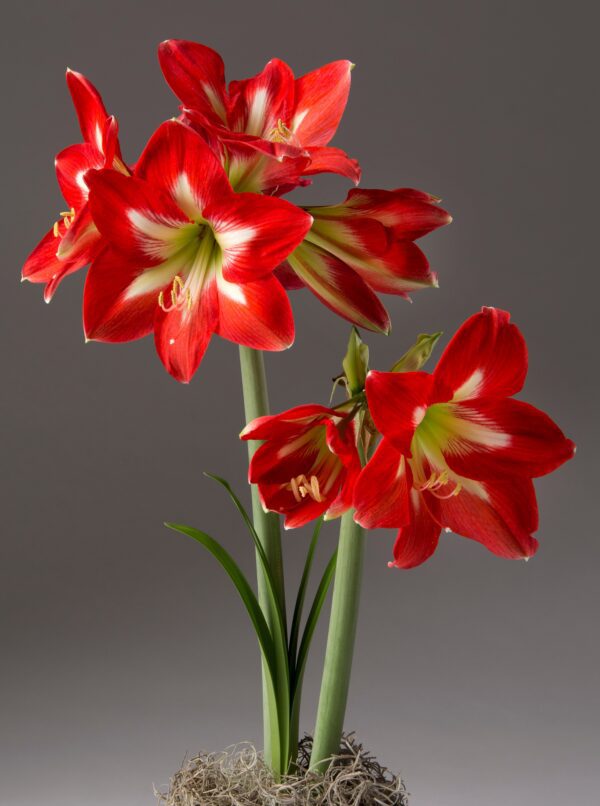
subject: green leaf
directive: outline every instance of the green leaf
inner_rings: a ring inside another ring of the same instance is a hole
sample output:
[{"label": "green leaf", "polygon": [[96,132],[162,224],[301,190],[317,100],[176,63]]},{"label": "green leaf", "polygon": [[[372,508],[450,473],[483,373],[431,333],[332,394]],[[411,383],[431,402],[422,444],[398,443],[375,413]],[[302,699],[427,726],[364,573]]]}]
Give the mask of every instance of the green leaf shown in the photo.
[{"label": "green leaf", "polygon": [[296,663],[297,649],[303,607],[306,595],[307,587],[313,562],[315,552],[323,522],[323,516],[317,520],[313,533],[306,559],[297,595],[295,605],[292,621],[288,651],[290,668],[293,669]]},{"label": "green leaf", "polygon": [[[289,733],[289,716],[285,713],[282,720],[277,692],[277,663],[273,639],[258,600],[247,579],[231,555],[216,540],[206,533],[189,526],[166,522],[165,526],[190,537],[205,547],[218,561],[231,579],[245,606],[256,633],[263,658],[268,671],[270,713],[273,735],[280,737],[284,732]],[[280,740],[279,745],[280,758],[272,760],[281,773],[287,769],[289,752],[288,743]]]},{"label": "green leaf", "polygon": [[206,473],[204,474],[223,486],[238,511],[252,538],[265,576],[267,593],[269,597],[270,608],[277,616],[271,632],[274,650],[275,676],[275,689],[278,705],[278,710],[281,729],[280,733],[282,758],[287,758],[289,754],[289,713],[290,691],[290,670],[288,662],[288,653],[284,606],[277,594],[277,589],[269,561],[250,517],[240,500],[226,480],[214,474]]}]

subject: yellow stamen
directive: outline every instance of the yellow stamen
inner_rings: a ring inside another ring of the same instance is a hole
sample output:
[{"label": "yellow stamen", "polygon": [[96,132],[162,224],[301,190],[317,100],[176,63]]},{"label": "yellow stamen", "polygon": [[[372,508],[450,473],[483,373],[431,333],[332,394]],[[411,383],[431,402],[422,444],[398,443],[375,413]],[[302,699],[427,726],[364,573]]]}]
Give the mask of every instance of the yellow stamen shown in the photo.
[{"label": "yellow stamen", "polygon": [[59,222],[55,222],[53,228],[53,233],[55,238],[59,237]]},{"label": "yellow stamen", "polygon": [[190,289],[187,289],[184,282],[179,275],[176,275],[172,282],[172,286],[169,292],[171,301],[171,304],[167,306],[165,303],[165,295],[163,290],[158,294],[158,304],[161,309],[166,312],[179,308],[185,305],[189,312],[192,308],[192,297]]},{"label": "yellow stamen", "polygon": [[324,500],[320,490],[319,480],[316,475],[312,475],[309,481],[304,473],[291,479],[288,487],[292,492],[296,501],[301,502],[307,495],[318,503]]}]

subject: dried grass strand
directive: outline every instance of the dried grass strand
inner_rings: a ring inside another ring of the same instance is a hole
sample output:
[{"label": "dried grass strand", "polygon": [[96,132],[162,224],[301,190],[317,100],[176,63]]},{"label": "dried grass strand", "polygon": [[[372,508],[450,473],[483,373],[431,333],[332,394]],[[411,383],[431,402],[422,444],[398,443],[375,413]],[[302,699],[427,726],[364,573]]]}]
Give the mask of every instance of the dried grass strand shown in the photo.
[{"label": "dried grass strand", "polygon": [[273,806],[280,804],[287,806],[408,806],[408,797],[402,780],[384,767],[356,741],[354,733],[343,737],[340,753],[334,757],[325,774],[310,773],[309,766],[312,738],[307,736],[300,742],[296,772],[276,782],[259,753],[251,743],[240,743],[217,753],[202,753],[184,762],[181,769],[173,776],[168,792],[155,792],[160,804],[167,806]]}]

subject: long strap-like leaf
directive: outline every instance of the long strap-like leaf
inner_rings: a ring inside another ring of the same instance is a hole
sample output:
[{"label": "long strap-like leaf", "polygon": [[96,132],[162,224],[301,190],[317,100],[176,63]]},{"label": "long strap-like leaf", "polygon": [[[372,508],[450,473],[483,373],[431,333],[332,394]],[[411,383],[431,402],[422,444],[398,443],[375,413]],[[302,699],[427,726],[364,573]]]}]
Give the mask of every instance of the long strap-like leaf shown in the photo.
[{"label": "long strap-like leaf", "polygon": [[323,522],[322,516],[317,522],[314,529],[297,594],[290,633],[289,646],[289,659],[290,669],[294,669],[296,665],[298,642],[303,608],[307,590],[308,582],[321,529]]},{"label": "long strap-like leaf", "polygon": [[[276,681],[275,688],[277,698],[280,727],[281,755],[289,760],[290,747],[289,740],[289,705],[291,701],[290,686],[290,670],[288,662],[288,653],[286,623],[284,605],[279,599],[271,567],[250,517],[240,500],[226,480],[213,474],[205,473],[208,477],[218,482],[225,489],[241,516],[252,538],[263,569],[272,610],[277,614],[277,619],[272,628],[272,636],[274,651]],[[287,766],[281,771],[286,772]]]},{"label": "long strap-like leaf", "polygon": [[206,533],[189,526],[171,523],[164,523],[167,527],[193,538],[207,549],[219,562],[231,579],[245,606],[255,630],[261,651],[269,673],[269,696],[275,707],[269,710],[275,716],[276,724],[272,724],[274,736],[280,736],[279,745],[280,758],[275,760],[281,772],[285,771],[289,762],[289,740],[282,741],[281,736],[289,734],[289,720],[288,701],[282,709],[281,695],[278,691],[278,675],[277,660],[274,641],[256,595],[245,576],[233,558],[216,540]]}]

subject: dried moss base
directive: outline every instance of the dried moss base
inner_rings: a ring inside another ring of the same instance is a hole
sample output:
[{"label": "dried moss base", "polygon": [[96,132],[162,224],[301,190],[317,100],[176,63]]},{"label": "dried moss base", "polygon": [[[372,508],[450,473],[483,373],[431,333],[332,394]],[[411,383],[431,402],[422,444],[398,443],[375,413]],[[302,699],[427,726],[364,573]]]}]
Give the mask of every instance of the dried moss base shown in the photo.
[{"label": "dried moss base", "polygon": [[251,744],[243,743],[219,753],[201,754],[185,762],[181,770],[173,776],[168,793],[156,793],[160,804],[167,806],[247,806],[285,804],[289,806],[391,806],[408,806],[408,797],[401,778],[392,774],[362,748],[352,734],[343,738],[340,755],[336,756],[325,774],[317,774],[308,771],[312,740],[308,735],[300,742],[297,773],[276,783],[265,764],[261,755]]}]

